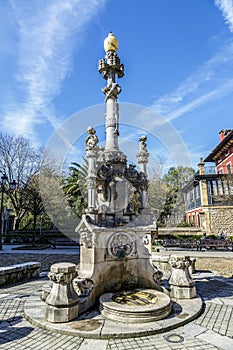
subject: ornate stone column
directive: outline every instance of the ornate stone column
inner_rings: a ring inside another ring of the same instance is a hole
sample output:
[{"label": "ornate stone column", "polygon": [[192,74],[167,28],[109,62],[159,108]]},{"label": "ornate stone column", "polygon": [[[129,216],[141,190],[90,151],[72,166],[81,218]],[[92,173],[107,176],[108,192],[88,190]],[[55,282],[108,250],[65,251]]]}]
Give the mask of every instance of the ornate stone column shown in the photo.
[{"label": "ornate stone column", "polygon": [[88,174],[86,180],[87,189],[88,201],[88,206],[87,210],[88,214],[95,213],[96,209],[96,161],[98,154],[98,148],[97,146],[98,142],[98,138],[96,135],[96,131],[95,131],[92,126],[88,127],[87,131],[89,135],[86,140],[86,156],[88,160]]},{"label": "ornate stone column", "polygon": [[72,263],[66,262],[60,262],[52,265],[48,276],[53,283],[51,291],[46,300],[46,308],[45,319],[50,322],[55,323],[61,323],[70,321],[78,316],[78,296],[74,290],[72,282],[74,278],[77,275],[76,270],[76,265]]},{"label": "ornate stone column", "polygon": [[105,94],[106,110],[106,142],[105,151],[110,152],[112,151],[119,152],[118,138],[119,134],[118,126],[119,118],[119,108],[117,100],[118,95],[121,91],[121,87],[116,82],[116,74],[120,78],[124,76],[124,66],[120,63],[120,59],[116,52],[118,48],[118,41],[112,33],[110,33],[104,42],[104,48],[106,52],[106,55],[104,59],[99,60],[99,64],[98,71],[103,74],[103,78],[107,80],[107,86],[102,89],[103,93]]},{"label": "ornate stone column", "polygon": [[[203,212],[204,214],[202,220],[202,225],[205,230],[207,235],[211,234],[211,223],[210,212],[208,206],[209,206],[208,191],[208,186],[206,178],[204,177],[205,176],[201,177],[199,181],[200,191],[201,205],[203,208]],[[200,161],[198,165],[199,169],[199,173],[200,175],[204,175],[205,172],[203,158],[200,158]]]},{"label": "ornate stone column", "polygon": [[170,296],[174,298],[181,299],[188,299],[195,298],[196,296],[196,291],[195,284],[190,275],[189,271],[189,267],[190,267],[192,263],[189,257],[187,256],[171,255],[169,260],[169,264],[170,264],[172,269],[171,276],[169,282],[171,287],[171,291]]},{"label": "ornate stone column", "polygon": [[[137,154],[137,161],[140,168],[141,173],[147,178],[147,166],[149,155],[149,153],[147,149],[147,145],[146,143],[147,137],[143,135],[139,139],[139,151]],[[143,208],[148,208],[148,201],[147,184],[145,183],[142,190],[142,200]]]},{"label": "ornate stone column", "polygon": [[149,151],[148,153],[146,141],[147,141],[147,136],[142,135],[139,139],[139,151],[137,154],[137,161],[140,168],[140,171],[147,175],[147,166],[149,155]]}]

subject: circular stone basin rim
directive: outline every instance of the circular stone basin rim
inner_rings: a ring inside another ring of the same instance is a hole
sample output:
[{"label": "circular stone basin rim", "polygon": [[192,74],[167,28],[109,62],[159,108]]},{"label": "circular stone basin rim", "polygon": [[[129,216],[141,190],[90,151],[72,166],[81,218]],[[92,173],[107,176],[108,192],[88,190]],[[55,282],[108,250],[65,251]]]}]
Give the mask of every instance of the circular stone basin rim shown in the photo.
[{"label": "circular stone basin rim", "polygon": [[125,294],[131,297],[135,297],[135,295],[142,293],[142,295],[148,294],[153,296],[156,301],[155,303],[150,303],[142,305],[127,305],[127,303],[121,304],[113,300],[119,297],[120,293],[106,293],[100,296],[100,309],[102,315],[109,319],[126,323],[140,323],[151,322],[165,318],[170,314],[172,308],[170,299],[168,295],[159,291],[150,289],[138,289],[132,291],[122,292],[123,297]]}]

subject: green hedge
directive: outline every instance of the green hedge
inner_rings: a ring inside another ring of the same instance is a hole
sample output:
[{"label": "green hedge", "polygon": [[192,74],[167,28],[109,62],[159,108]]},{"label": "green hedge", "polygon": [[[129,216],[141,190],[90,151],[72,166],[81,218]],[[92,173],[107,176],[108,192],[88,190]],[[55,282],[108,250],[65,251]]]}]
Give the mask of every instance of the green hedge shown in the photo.
[{"label": "green hedge", "polygon": [[[35,230],[35,235],[33,230],[19,230],[17,231],[11,231],[7,233],[6,237],[4,237],[4,243],[7,244],[15,244],[19,243],[19,244],[23,243],[24,244],[31,243],[35,241],[39,243],[46,244],[50,244],[51,240],[55,238],[59,238],[66,237],[64,234],[57,230],[43,230],[41,236],[39,230]],[[66,232],[69,237],[77,238],[78,236],[79,235],[74,232],[71,233],[73,234]]]}]

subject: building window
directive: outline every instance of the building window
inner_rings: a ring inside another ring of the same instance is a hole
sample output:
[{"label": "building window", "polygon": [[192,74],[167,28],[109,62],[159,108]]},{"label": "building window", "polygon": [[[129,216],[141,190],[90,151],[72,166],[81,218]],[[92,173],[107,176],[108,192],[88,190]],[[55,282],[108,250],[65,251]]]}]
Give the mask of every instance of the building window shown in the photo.
[{"label": "building window", "polygon": [[194,200],[193,199],[193,191],[191,191],[190,194],[190,201]]},{"label": "building window", "polygon": [[227,173],[230,174],[231,174],[231,163],[228,163],[226,167],[227,167]]},{"label": "building window", "polygon": [[218,170],[218,174],[222,174],[223,172],[222,168]]}]

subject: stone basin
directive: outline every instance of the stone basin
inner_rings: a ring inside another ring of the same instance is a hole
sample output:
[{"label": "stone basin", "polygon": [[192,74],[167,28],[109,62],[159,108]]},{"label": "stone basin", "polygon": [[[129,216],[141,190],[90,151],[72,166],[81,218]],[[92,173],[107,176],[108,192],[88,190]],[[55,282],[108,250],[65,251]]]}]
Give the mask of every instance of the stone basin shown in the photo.
[{"label": "stone basin", "polygon": [[119,293],[106,293],[101,295],[100,299],[100,311],[103,316],[109,319],[126,323],[144,323],[151,322],[163,319],[167,317],[171,312],[172,307],[170,297],[164,293],[156,290],[150,289],[136,289],[136,290],[117,292]]}]

